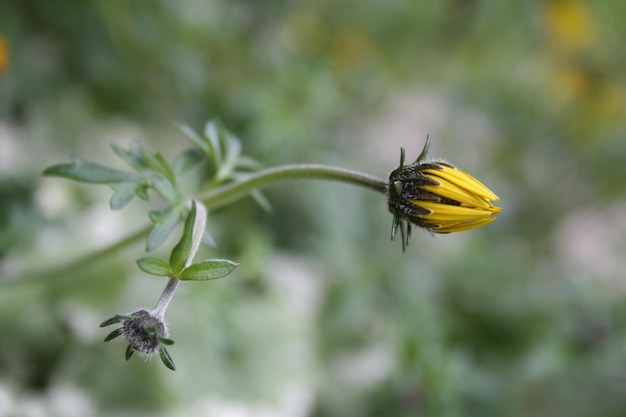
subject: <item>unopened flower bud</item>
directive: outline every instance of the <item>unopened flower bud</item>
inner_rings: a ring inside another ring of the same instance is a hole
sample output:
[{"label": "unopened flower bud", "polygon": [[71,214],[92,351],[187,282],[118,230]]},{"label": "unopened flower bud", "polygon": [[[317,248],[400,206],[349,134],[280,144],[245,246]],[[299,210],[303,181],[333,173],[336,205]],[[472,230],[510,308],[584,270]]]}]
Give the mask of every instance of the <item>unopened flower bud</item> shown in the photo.
[{"label": "unopened flower bud", "polygon": [[[469,230],[490,223],[496,219],[495,215],[501,211],[500,207],[494,206],[493,202],[500,200],[494,193],[474,177],[446,162],[434,160],[425,161],[429,143],[428,137],[425,146],[417,160],[412,164],[404,165],[404,149],[401,150],[400,166],[393,170],[389,176],[388,193],[388,209],[394,216],[392,240],[400,226],[403,237],[403,250],[408,244],[411,223],[434,233],[448,233]],[[406,233],[404,227],[404,221],[408,221]]]}]

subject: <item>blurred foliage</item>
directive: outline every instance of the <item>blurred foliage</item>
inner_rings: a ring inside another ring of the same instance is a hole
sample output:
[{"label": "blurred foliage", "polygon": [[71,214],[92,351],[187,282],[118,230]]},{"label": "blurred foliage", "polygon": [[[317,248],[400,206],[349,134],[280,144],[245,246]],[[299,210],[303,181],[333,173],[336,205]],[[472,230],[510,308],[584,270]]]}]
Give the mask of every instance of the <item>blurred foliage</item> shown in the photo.
[{"label": "blurred foliage", "polygon": [[[626,406],[626,228],[624,182],[626,175],[626,60],[625,2],[569,0],[490,2],[477,0],[207,1],[138,0],[58,1],[3,0],[0,5],[0,346],[0,415],[91,415],[462,416],[621,416]],[[131,234],[145,218],[146,202],[133,201],[124,214],[108,212],[108,191],[38,177],[44,167],[65,160],[72,152],[106,165],[111,142],[126,147],[137,138],[170,158],[187,146],[170,121],[200,127],[207,118],[218,118],[242,140],[245,152],[268,166],[298,162],[338,164],[384,177],[395,166],[400,145],[417,153],[427,132],[433,133],[433,155],[441,155],[481,179],[501,197],[503,210],[497,222],[479,230],[436,238],[417,232],[403,257],[398,242],[388,243],[391,220],[379,195],[341,185],[302,182],[269,189],[273,211],[267,214],[249,200],[209,214],[209,227],[219,245],[208,256],[226,257],[241,263],[232,278],[207,285],[184,284],[168,315],[178,370],[173,376],[156,363],[122,362],[117,346],[104,345],[97,324],[113,312],[155,303],[164,282],[139,272],[133,261],[144,253],[137,244],[95,262],[34,281],[29,271],[47,271]]]}]

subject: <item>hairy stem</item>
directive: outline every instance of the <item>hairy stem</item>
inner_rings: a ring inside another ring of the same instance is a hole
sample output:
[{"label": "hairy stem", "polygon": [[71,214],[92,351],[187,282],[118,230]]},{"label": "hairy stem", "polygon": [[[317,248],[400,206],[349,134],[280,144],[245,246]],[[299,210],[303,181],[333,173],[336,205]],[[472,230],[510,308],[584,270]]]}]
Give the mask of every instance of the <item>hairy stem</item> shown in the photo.
[{"label": "hairy stem", "polygon": [[[199,198],[209,210],[227,205],[247,195],[252,191],[282,182],[305,179],[341,182],[367,188],[385,194],[387,190],[387,181],[380,178],[359,172],[337,167],[313,164],[295,164],[266,169],[253,174],[248,177],[214,189]],[[0,280],[1,284],[5,287],[54,278],[55,283],[76,277],[75,271],[111,255],[147,236],[151,226],[146,227],[119,241],[61,266],[44,270],[28,272],[12,279]]]},{"label": "hairy stem", "polygon": [[181,281],[176,278],[171,277],[168,282],[161,295],[155,307],[152,311],[152,315],[162,321],[164,317],[167,308],[180,282]]}]

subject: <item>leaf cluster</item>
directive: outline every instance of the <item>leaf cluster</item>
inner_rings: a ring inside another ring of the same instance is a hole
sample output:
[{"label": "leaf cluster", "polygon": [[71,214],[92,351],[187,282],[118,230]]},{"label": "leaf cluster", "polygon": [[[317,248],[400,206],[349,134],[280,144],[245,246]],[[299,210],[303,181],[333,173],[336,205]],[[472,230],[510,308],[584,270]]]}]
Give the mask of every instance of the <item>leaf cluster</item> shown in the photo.
[{"label": "leaf cluster", "polygon": [[223,277],[229,274],[238,264],[229,260],[221,259],[213,259],[192,263],[195,255],[205,233],[206,209],[202,203],[194,200],[190,211],[186,219],[181,239],[172,251],[169,260],[158,256],[145,256],[137,260],[138,267],[148,274],[175,278],[185,281],[204,281]]},{"label": "leaf cluster", "polygon": [[[167,202],[168,206],[162,209],[149,211],[148,215],[153,224],[146,241],[146,251],[152,251],[162,244],[171,233],[178,222],[186,217],[189,211],[185,204],[199,188],[191,186],[195,181],[190,174],[194,168],[203,162],[208,168],[201,173],[200,190],[206,191],[228,182],[236,180],[259,168],[260,164],[241,153],[241,143],[239,139],[216,122],[208,121],[201,136],[187,126],[179,125],[180,131],[198,147],[184,151],[170,163],[163,155],[136,141],[132,143],[128,149],[113,144],[112,149],[134,172],[122,171],[88,161],[76,155],[72,156],[72,162],[52,166],[45,169],[42,175],[61,177],[81,182],[108,185],[115,191],[110,201],[110,207],[114,210],[121,210],[136,196],[145,201],[150,201],[149,189]],[[253,193],[253,197],[264,207],[268,207],[266,200],[260,193]],[[214,247],[214,241],[207,232],[203,232],[203,243]]]}]

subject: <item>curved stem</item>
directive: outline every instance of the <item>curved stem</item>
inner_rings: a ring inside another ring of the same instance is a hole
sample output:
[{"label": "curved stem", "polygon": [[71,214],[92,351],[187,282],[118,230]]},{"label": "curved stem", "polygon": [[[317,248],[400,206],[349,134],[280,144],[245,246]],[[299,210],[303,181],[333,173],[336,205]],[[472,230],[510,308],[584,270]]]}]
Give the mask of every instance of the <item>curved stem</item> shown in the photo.
[{"label": "curved stem", "polygon": [[387,181],[364,173],[337,167],[313,164],[293,164],[272,168],[260,171],[243,180],[219,187],[200,197],[207,208],[217,208],[228,204],[246,195],[253,190],[260,189],[279,182],[304,179],[325,180],[342,182],[367,188],[385,194],[387,187]]},{"label": "curved stem", "polygon": [[[380,178],[359,172],[337,167],[313,164],[295,164],[266,169],[253,174],[248,177],[214,189],[200,197],[207,208],[214,208],[221,207],[245,196],[252,191],[282,182],[305,179],[335,181],[364,187],[385,194],[387,190],[387,181]],[[152,226],[147,226],[133,234],[109,246],[86,255],[65,265],[43,271],[28,272],[18,279],[9,279],[2,282],[2,286],[24,284],[53,277],[76,276],[69,273],[81,268],[110,255],[146,236]]]}]

